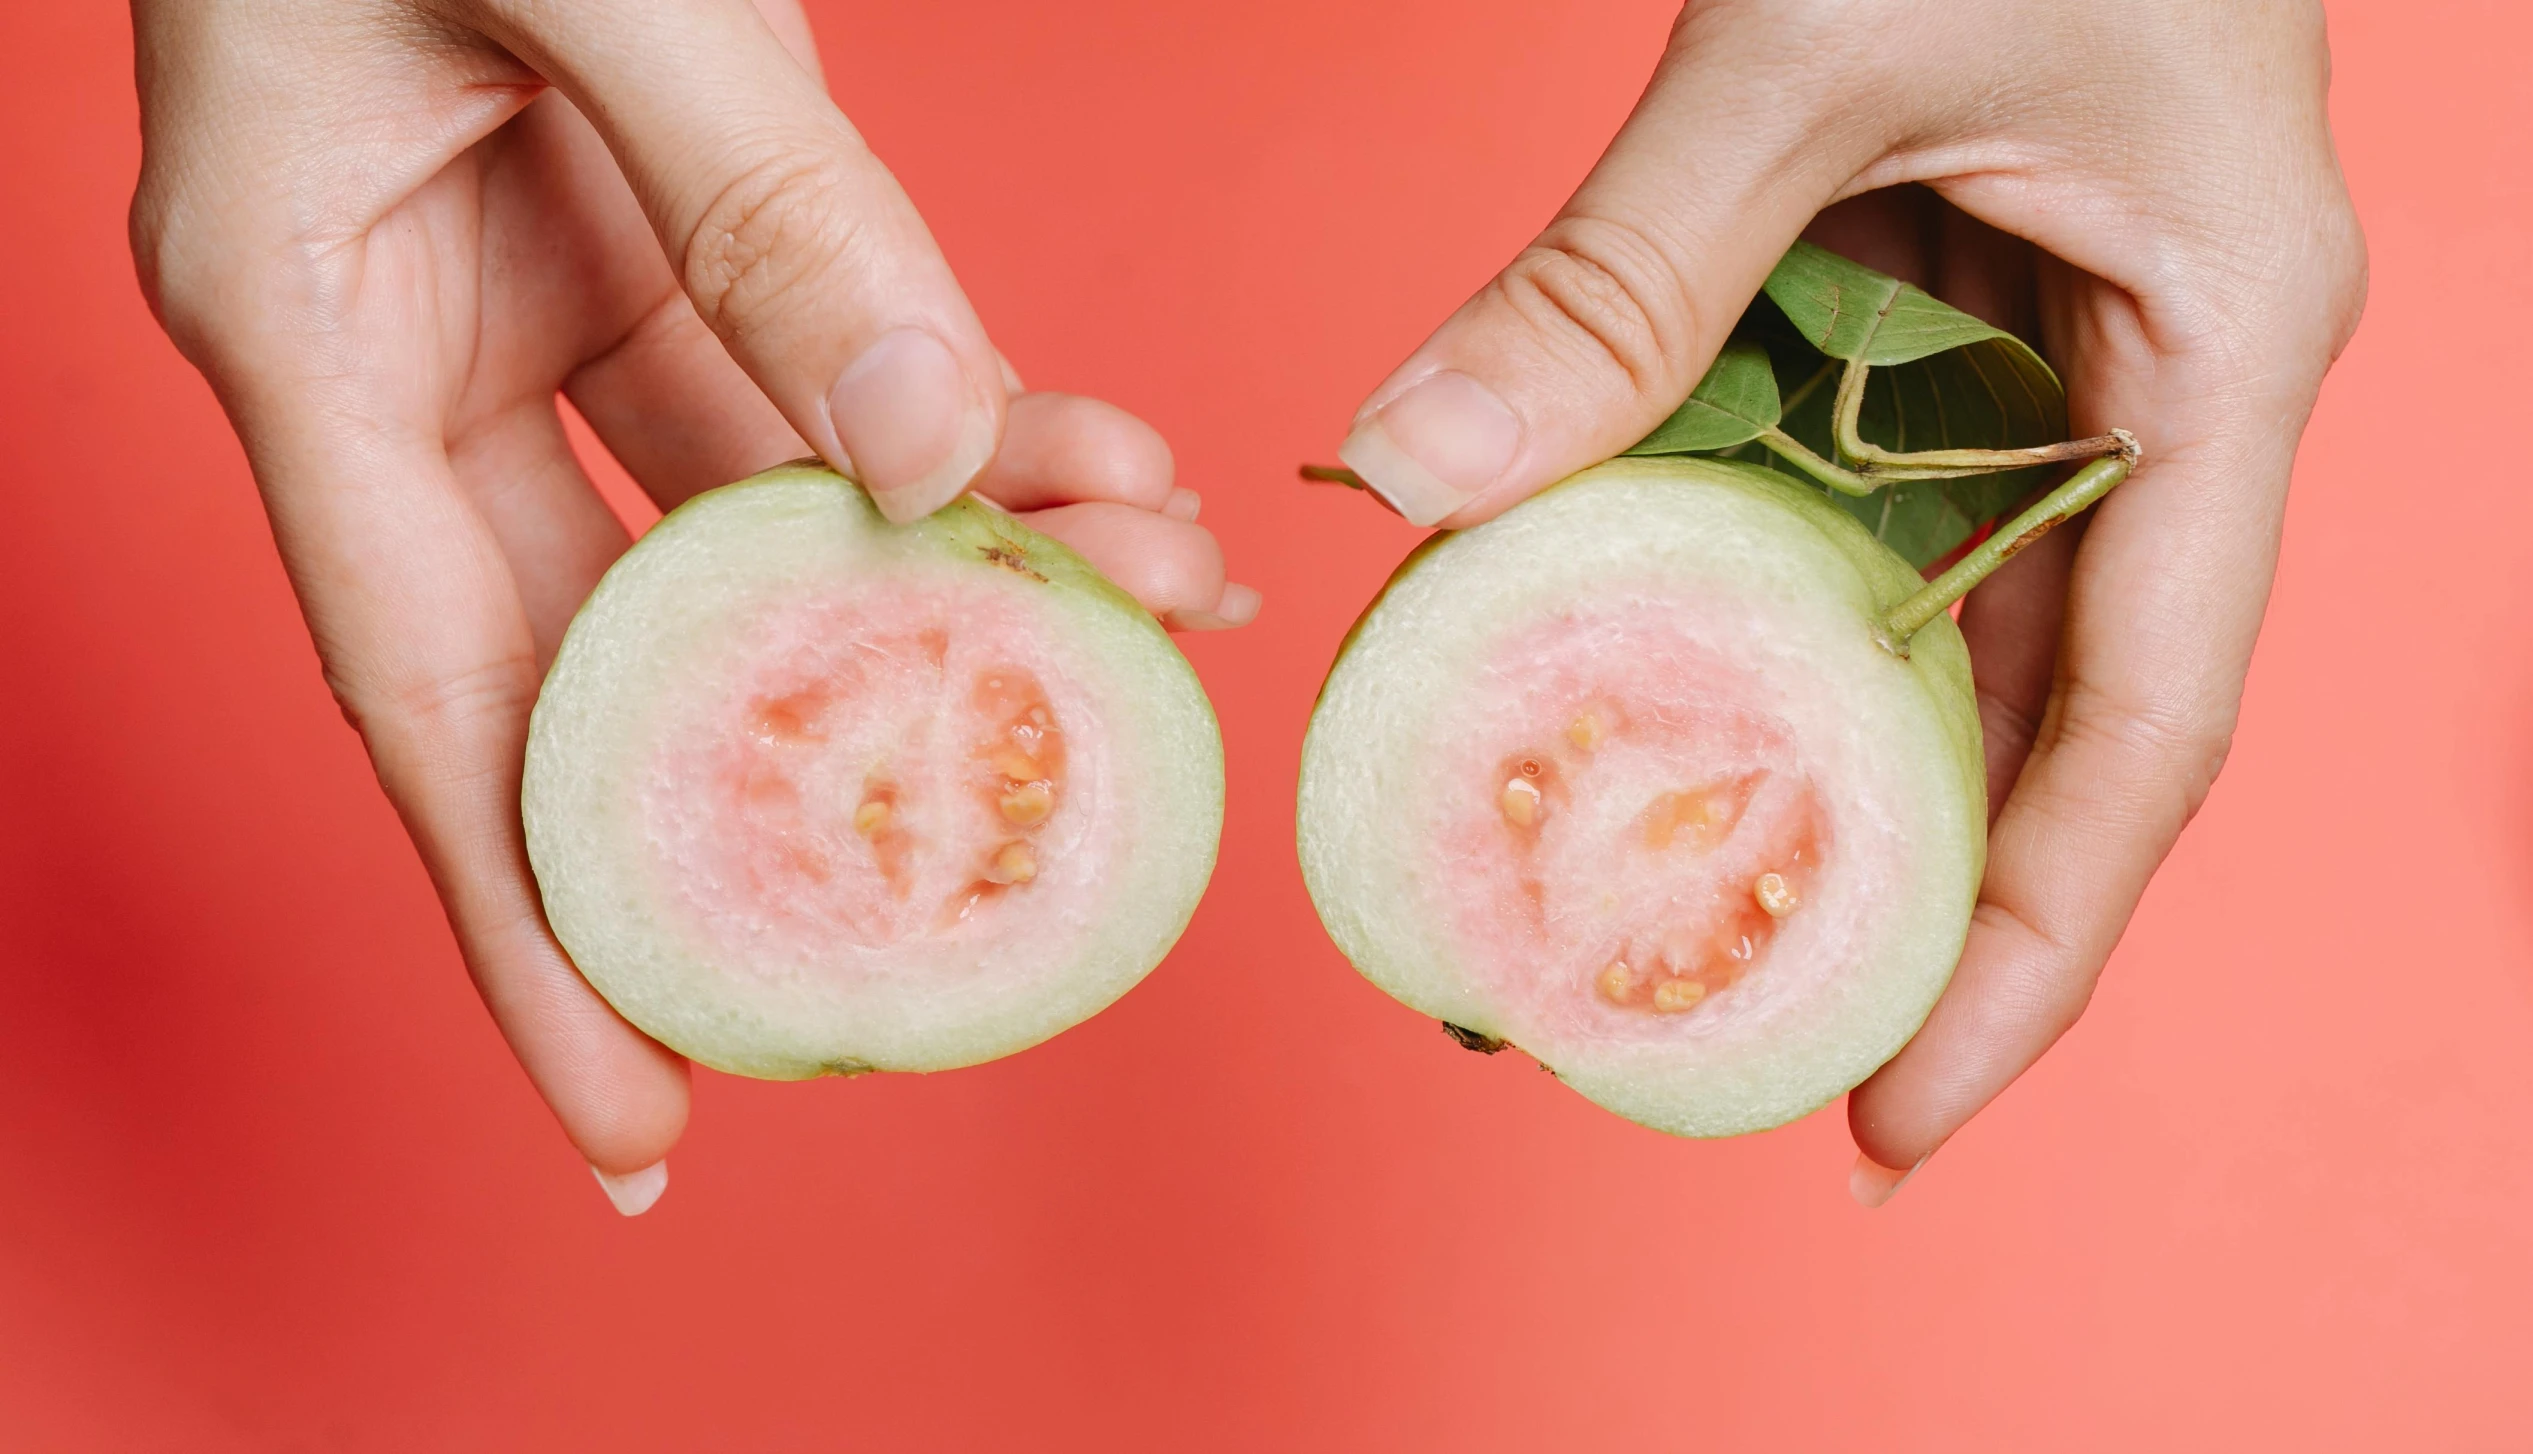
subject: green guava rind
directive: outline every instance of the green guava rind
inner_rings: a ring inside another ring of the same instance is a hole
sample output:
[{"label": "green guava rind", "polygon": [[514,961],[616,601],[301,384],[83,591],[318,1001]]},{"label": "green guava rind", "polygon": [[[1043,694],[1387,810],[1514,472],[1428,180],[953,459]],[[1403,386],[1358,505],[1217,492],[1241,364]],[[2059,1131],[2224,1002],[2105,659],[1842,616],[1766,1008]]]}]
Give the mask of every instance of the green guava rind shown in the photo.
[{"label": "green guava rind", "polygon": [[[612,567],[566,631],[532,717],[521,803],[528,845],[549,922],[585,978],[638,1028],[693,1060],[730,1073],[775,1080],[872,1071],[932,1071],[985,1062],[1038,1043],[1104,1009],[1159,963],[1190,920],[1215,863],[1224,794],[1218,723],[1196,675],[1151,615],[1068,548],[992,508],[965,497],[922,521],[891,525],[856,485],[816,464],[802,462],[705,493],[669,513]],[[990,976],[889,994],[855,991],[851,977],[762,977],[713,961],[672,923],[640,864],[639,776],[648,768],[641,733],[651,703],[680,689],[678,663],[717,646],[714,631],[738,613],[843,571],[969,571],[971,584],[1014,593],[1051,625],[1102,712],[1117,771],[1110,780],[1133,833],[1098,904],[1064,908],[1084,924],[1068,963],[1044,965],[1019,985]]]},{"label": "green guava rind", "polygon": [[[1821,495],[1759,468],[1720,459],[1668,457],[1618,460],[1587,470],[1478,528],[1434,536],[1408,557],[1344,639],[1305,736],[1296,839],[1308,890],[1334,942],[1369,980],[1422,1013],[1526,1050],[1587,1098],[1634,1121],[1681,1136],[1730,1136],[1789,1122],[1836,1098],[1896,1053],[1923,1021],[1957,963],[1985,864],[1985,768],[1967,650],[1949,616],[1930,623],[1901,660],[1873,643],[1874,622],[1923,583],[1921,576]],[[1908,873],[1869,961],[1834,979],[1819,998],[1729,1044],[1575,1044],[1523,1033],[1459,957],[1433,906],[1448,898],[1398,840],[1400,825],[1418,819],[1416,749],[1431,738],[1430,716],[1481,663],[1486,644],[1502,627],[1651,572],[1675,583],[1741,593],[1773,611],[1782,639],[1752,645],[1785,657],[1778,669],[1834,673],[1861,754],[1878,764],[1909,837]]]}]

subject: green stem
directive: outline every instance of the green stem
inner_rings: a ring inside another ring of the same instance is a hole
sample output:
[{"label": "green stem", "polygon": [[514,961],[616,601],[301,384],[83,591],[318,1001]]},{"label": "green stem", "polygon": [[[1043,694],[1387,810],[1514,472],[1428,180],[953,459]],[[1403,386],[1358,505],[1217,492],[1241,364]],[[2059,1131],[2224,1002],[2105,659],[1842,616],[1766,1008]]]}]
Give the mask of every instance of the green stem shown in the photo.
[{"label": "green stem", "polygon": [[1338,484],[1352,489],[1369,491],[1368,483],[1356,472],[1344,467],[1307,464],[1299,466],[1299,477],[1305,482]]},{"label": "green stem", "polygon": [[1757,436],[1757,442],[1827,487],[1845,494],[1860,496],[1872,493],[1881,483],[1848,470],[1810,450],[1781,429],[1771,427]]},{"label": "green stem", "polygon": [[2052,529],[2094,504],[2128,476],[2135,462],[2133,439],[2126,449],[2086,465],[1922,589],[1901,602],[1879,623],[1876,642],[1903,659],[1915,634],[2004,563]]},{"label": "green stem", "polygon": [[1935,450],[1898,454],[1865,444],[1866,453],[1857,456],[1865,465],[1864,472],[1875,479],[1898,480],[1959,477],[2133,452],[2134,443],[2117,433],[2029,448]]},{"label": "green stem", "polygon": [[2091,438],[2023,448],[1930,450],[1903,453],[1886,450],[1861,437],[1860,416],[1871,366],[1850,361],[1843,372],[1834,408],[1834,443],[1842,458],[1857,462],[1861,476],[1876,481],[1899,482],[1959,478],[2121,453],[2134,465],[2138,452],[2135,439],[2122,430]]},{"label": "green stem", "polygon": [[1870,365],[1849,359],[1842,372],[1833,407],[1833,449],[1843,458],[1864,460],[1870,447],[1861,438],[1859,423]]}]

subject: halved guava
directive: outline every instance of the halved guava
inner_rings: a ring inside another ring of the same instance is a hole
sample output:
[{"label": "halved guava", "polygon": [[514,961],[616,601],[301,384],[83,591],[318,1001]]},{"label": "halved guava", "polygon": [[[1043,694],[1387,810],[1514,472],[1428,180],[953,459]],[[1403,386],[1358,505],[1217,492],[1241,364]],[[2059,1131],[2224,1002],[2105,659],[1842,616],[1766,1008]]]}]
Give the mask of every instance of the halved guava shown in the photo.
[{"label": "halved guava", "polygon": [[1100,1011],[1155,967],[1184,929],[1208,880],[1217,850],[1224,780],[1217,724],[1196,676],[1153,617],[1064,546],[971,499],[910,525],[890,525],[855,485],[815,465],[790,465],[700,496],[665,517],[611,569],[569,628],[532,717],[522,804],[530,854],[552,928],[591,984],[642,1030],[700,1063],[766,1079],[966,1066],[1026,1048]]},{"label": "halved guava", "polygon": [[1300,858],[1312,900],[1340,950],[1374,983],[1478,1046],[1517,1045],[1591,1100],[1642,1124],[1693,1137],[1737,1134],[1791,1121],[1853,1087],[1907,1042],[1949,979],[1965,939],[1985,860],[1984,771],[1967,653],[1950,618],[1938,617],[1899,656],[1875,640],[1880,618],[1923,581],[1826,497],[1772,472],[1721,460],[1665,458],[1618,460],[1584,472],[1478,528],[1437,536],[1408,558],[1349,636],[1327,680],[1306,737],[1297,812]]}]

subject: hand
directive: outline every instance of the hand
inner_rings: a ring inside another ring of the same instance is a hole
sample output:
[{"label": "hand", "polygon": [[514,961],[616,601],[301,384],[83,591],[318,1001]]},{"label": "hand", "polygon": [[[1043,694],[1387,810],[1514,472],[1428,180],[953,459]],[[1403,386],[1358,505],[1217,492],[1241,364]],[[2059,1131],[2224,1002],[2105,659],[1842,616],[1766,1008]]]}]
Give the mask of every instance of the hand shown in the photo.
[{"label": "hand", "polygon": [[804,20],[788,0],[623,0],[134,0],[146,156],[131,225],[140,278],[168,332],[211,381],[243,440],[331,685],[416,842],[487,1005],[567,1134],[629,1214],[656,1198],[689,1105],[685,1063],[623,1022],[581,979],[546,926],[523,848],[517,796],[529,710],[561,631],[628,537],[575,464],[556,410],[559,389],[661,506],[813,450],[866,485],[891,519],[918,518],[970,486],[1071,543],[1173,625],[1238,625],[1257,610],[1257,593],[1224,583],[1221,557],[1152,429],[1099,401],[1019,391],[908,200],[824,93]]},{"label": "hand", "polygon": [[2224,759],[2272,576],[2292,455],[2326,369],[2354,329],[2364,298],[2364,253],[2327,130],[2324,16],[2313,0],[1691,0],[1639,108],[1554,223],[1372,393],[1340,455],[1413,522],[1472,525],[1642,437],[1688,394],[1782,251],[1801,232],[2036,340],[2066,376],[2076,434],[2129,427],[2144,443],[2144,465],[2079,531],[2057,531],[1967,599],[1960,622],[1973,653],[1990,775],[1991,863],[1956,978],[1912,1043],[1849,1097],[1849,1122],[1861,1154],[1850,1189],[1873,1206],[2075,1022],[2152,873],[2203,800]]}]

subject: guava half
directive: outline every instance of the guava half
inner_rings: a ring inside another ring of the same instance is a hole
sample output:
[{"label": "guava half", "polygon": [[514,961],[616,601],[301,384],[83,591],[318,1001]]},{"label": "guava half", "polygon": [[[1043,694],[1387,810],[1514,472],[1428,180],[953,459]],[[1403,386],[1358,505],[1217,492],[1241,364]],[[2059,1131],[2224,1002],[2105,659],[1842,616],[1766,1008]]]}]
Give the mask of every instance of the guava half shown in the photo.
[{"label": "guava half", "polygon": [[640,1029],[704,1065],[765,1079],[956,1067],[998,1058],[1052,1036],[1104,1008],[1154,968],[1183,931],[1210,876],[1219,837],[1224,776],[1216,721],[1195,675],[1154,618],[1064,546],[971,499],[912,524],[889,524],[856,486],[816,465],[789,465],[698,497],[665,517],[611,569],[568,629],[532,716],[522,803],[530,855],[553,930],[591,984]]},{"label": "guava half", "polygon": [[1298,803],[1299,852],[1309,892],[1334,942],[1372,982],[1479,1048],[1516,1045],[1590,1100],[1675,1135],[1724,1136],[1775,1126],[1811,1111],[1860,1082],[1908,1041],[1949,979],[1965,940],[1985,861],[1984,771],[1968,654],[1949,617],[1932,620],[1900,654],[1877,641],[1877,623],[1924,582],[1820,492],[1753,465],[1704,458],[1642,458],[1596,466],[1477,528],[1436,536],[1403,564],[1342,646],[1307,730]]}]

